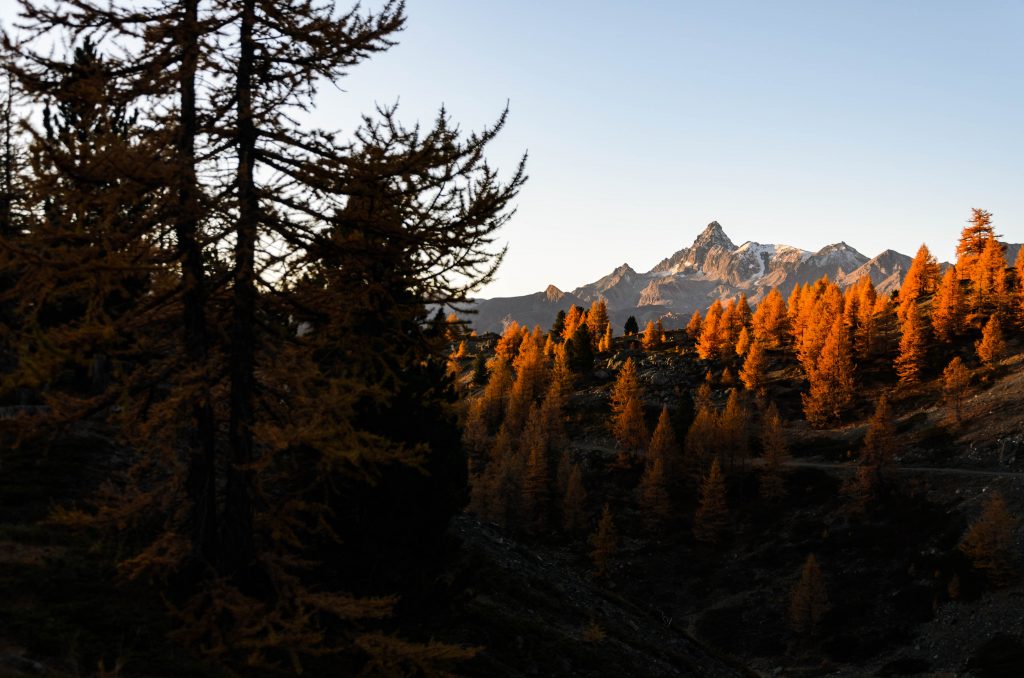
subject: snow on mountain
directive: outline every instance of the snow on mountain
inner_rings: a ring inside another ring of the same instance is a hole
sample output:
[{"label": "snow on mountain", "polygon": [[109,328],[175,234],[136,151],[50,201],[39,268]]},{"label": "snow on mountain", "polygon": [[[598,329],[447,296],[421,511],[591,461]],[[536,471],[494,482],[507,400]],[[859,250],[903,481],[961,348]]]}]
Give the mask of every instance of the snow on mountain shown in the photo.
[{"label": "snow on mountain", "polygon": [[[679,324],[696,309],[703,310],[716,299],[726,299],[744,292],[752,304],[756,304],[775,286],[786,296],[798,284],[811,283],[826,275],[844,288],[867,274],[882,294],[899,288],[912,260],[909,256],[888,249],[871,259],[844,242],[834,243],[813,252],[782,244],[765,244],[749,241],[736,247],[718,222],[714,220],[699,234],[690,246],[680,249],[645,273],[639,273],[625,262],[603,278],[566,293],[553,286],[533,295],[477,301],[472,304],[479,314],[468,318],[479,331],[500,331],[503,323],[510,319],[531,325],[549,326],[558,310],[564,310],[575,304],[586,307],[598,299],[606,300],[612,321],[619,328],[628,316],[634,315],[641,324],[660,317],[670,318]],[[1008,261],[1012,264],[1020,245],[1008,245]]]}]

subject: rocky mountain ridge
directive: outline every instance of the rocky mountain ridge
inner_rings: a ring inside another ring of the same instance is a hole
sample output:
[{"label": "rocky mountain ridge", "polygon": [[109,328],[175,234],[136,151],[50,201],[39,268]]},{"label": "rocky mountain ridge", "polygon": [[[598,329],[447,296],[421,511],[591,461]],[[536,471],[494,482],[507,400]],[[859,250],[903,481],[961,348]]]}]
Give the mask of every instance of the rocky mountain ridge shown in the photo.
[{"label": "rocky mountain ridge", "polygon": [[[889,249],[871,259],[844,242],[830,244],[814,252],[783,244],[765,244],[749,241],[736,246],[717,221],[712,221],[691,244],[664,259],[646,273],[639,273],[625,262],[597,281],[563,292],[553,285],[536,294],[473,301],[466,317],[479,332],[500,331],[508,321],[548,327],[559,310],[567,310],[574,304],[585,307],[603,297],[612,320],[618,328],[632,314],[642,324],[651,319],[663,318],[668,327],[683,325],[694,310],[703,310],[716,299],[728,299],[744,292],[752,304],[757,304],[774,286],[787,296],[796,285],[814,281],[826,275],[843,287],[851,285],[864,275],[869,275],[880,292],[885,293],[898,289],[911,264],[912,257]],[[1020,245],[1007,245],[1007,258],[1012,263]]]}]

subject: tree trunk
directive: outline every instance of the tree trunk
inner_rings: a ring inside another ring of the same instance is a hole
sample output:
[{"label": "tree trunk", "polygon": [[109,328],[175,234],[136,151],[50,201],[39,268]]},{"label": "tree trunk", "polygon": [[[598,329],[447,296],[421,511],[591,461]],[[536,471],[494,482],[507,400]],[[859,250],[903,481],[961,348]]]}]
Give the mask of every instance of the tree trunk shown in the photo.
[{"label": "tree trunk", "polygon": [[256,136],[252,107],[252,76],[255,48],[253,33],[255,18],[255,0],[243,0],[240,30],[240,49],[236,82],[238,167],[237,182],[239,210],[236,232],[234,279],[234,311],[231,331],[229,440],[231,456],[228,468],[224,515],[224,565],[228,574],[240,574],[250,566],[255,558],[252,528],[251,470],[247,470],[253,459],[254,379],[255,346],[254,335],[256,293],[255,282],[255,249],[259,209],[254,179]]},{"label": "tree trunk", "polygon": [[180,130],[177,150],[180,158],[176,234],[182,275],[184,340],[187,365],[200,369],[189,435],[189,463],[186,484],[191,512],[189,524],[194,555],[210,563],[216,558],[217,526],[215,476],[215,425],[206,370],[208,355],[208,341],[206,319],[206,285],[199,234],[200,213],[195,163],[195,139],[197,132],[195,82],[199,54],[198,33],[198,0],[183,0],[182,42],[182,61],[180,69]]}]

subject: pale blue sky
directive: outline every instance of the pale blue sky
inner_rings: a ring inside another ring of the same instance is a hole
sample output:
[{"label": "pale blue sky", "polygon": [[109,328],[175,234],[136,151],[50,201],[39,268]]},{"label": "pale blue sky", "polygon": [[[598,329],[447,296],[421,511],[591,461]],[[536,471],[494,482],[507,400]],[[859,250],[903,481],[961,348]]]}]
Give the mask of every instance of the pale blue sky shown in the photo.
[{"label": "pale blue sky", "polygon": [[[734,241],[781,242],[812,250],[842,239],[871,257],[888,246],[912,255],[922,240],[941,258],[950,258],[958,234],[972,207],[988,208],[1006,241],[1024,240],[1024,2],[907,2],[771,2],[520,0],[408,0],[409,22],[396,48],[355,69],[338,90],[324,90],[314,119],[319,126],[352,129],[359,113],[400,98],[404,120],[429,120],[442,102],[467,130],[491,121],[510,100],[511,121],[490,155],[496,165],[511,170],[520,152],[528,149],[530,179],[519,201],[519,213],[500,235],[510,250],[498,280],[482,292],[483,297],[537,292],[551,282],[565,289],[594,280],[624,261],[641,271],[690,242],[709,220],[718,220]],[[0,14],[7,24],[13,2],[0,0]]]}]

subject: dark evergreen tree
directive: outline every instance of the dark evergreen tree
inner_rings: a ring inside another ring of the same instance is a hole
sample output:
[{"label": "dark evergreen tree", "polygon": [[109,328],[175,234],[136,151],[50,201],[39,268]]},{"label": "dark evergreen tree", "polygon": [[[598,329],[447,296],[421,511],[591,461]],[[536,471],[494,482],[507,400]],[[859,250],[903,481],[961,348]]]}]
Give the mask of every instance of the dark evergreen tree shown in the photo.
[{"label": "dark evergreen tree", "polygon": [[563,310],[559,310],[549,333],[553,341],[558,342],[562,341],[562,334],[565,328],[566,312]]},{"label": "dark evergreen tree", "polygon": [[631,336],[635,335],[639,333],[639,326],[635,316],[630,315],[627,319],[624,325],[624,334],[627,336]]},{"label": "dark evergreen tree", "polygon": [[570,367],[573,372],[580,373],[588,372],[593,368],[594,354],[592,343],[588,327],[585,323],[581,323],[566,344],[566,350]]}]

